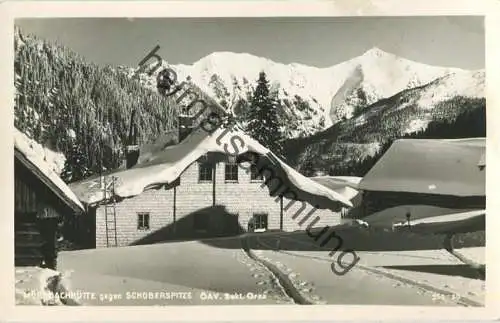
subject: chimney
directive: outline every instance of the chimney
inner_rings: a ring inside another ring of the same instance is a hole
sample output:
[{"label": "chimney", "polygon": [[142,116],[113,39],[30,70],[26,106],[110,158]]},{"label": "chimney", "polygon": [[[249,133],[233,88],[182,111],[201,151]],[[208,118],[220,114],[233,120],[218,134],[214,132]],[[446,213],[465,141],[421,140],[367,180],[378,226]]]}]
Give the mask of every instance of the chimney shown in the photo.
[{"label": "chimney", "polygon": [[136,165],[140,154],[140,150],[138,145],[127,145],[125,149],[125,154],[126,168],[128,169]]},{"label": "chimney", "polygon": [[138,128],[135,122],[135,118],[136,110],[133,110],[131,116],[130,127],[128,136],[127,140],[127,144],[125,147],[125,159],[126,169],[129,169],[137,164],[140,152],[139,145],[137,144]]},{"label": "chimney", "polygon": [[178,136],[179,138],[179,142],[182,142],[193,130],[194,126],[194,122],[193,117],[182,115],[181,114],[178,118],[178,126],[179,132]]}]

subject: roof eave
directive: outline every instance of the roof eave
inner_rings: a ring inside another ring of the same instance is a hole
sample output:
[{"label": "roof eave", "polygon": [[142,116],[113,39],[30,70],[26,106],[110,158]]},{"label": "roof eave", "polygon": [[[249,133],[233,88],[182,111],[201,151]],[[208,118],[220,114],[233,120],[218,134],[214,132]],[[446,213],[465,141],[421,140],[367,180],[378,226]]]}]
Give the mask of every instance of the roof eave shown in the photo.
[{"label": "roof eave", "polygon": [[34,175],[48,187],[49,187],[54,194],[67,206],[76,214],[81,214],[85,211],[82,209],[62,192],[52,181],[31,162],[29,161],[19,149],[15,147],[14,154],[22,164],[26,166]]}]

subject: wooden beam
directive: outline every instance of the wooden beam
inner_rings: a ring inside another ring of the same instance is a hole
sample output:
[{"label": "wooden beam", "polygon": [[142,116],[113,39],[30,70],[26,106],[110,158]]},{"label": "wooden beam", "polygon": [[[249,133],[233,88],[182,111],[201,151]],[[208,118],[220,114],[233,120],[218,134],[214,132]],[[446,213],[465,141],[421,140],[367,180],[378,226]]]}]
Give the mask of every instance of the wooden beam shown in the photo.
[{"label": "wooden beam", "polygon": [[283,196],[281,196],[280,199],[280,230],[283,230]]},{"label": "wooden beam", "polygon": [[174,196],[173,199],[173,227],[174,235],[176,232],[176,199],[177,195],[176,190],[176,186],[174,186],[173,191]]},{"label": "wooden beam", "polygon": [[212,177],[213,190],[212,195],[213,202],[212,205],[215,206],[216,204],[216,172],[217,168],[216,165],[217,165],[214,161],[212,172],[213,172]]}]

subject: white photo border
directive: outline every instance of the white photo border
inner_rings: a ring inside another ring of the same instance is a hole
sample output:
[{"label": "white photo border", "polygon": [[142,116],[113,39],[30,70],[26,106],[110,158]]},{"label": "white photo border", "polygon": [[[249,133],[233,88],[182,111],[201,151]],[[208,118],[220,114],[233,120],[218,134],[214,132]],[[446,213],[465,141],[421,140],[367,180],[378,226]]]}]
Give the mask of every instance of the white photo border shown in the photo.
[{"label": "white photo border", "polygon": [[500,245],[498,231],[500,219],[500,203],[498,181],[500,177],[499,168],[487,166],[487,210],[491,214],[487,221],[487,289],[486,306],[482,308],[399,306],[358,306],[332,305],[302,306],[298,305],[266,306],[176,306],[154,307],[91,307],[54,307],[14,306],[14,258],[13,205],[14,198],[13,185],[13,164],[12,151],[14,79],[13,68],[13,48],[14,22],[15,18],[74,17],[232,17],[325,16],[411,16],[466,15],[485,16],[486,38],[487,165],[500,165],[500,98],[500,1],[460,0],[405,1],[399,0],[345,0],[340,1],[101,1],[8,1],[0,4],[0,31],[2,55],[0,62],[0,76],[3,83],[0,87],[1,113],[1,157],[1,176],[4,184],[0,188],[3,209],[0,228],[1,252],[0,270],[2,274],[3,287],[0,291],[0,318],[9,320],[64,322],[77,319],[83,321],[207,321],[305,321],[309,322],[343,320],[399,320],[414,319],[433,320],[439,319],[454,320],[491,320],[500,318],[500,309],[497,305],[500,297],[498,273],[500,273],[498,253],[495,247]]}]

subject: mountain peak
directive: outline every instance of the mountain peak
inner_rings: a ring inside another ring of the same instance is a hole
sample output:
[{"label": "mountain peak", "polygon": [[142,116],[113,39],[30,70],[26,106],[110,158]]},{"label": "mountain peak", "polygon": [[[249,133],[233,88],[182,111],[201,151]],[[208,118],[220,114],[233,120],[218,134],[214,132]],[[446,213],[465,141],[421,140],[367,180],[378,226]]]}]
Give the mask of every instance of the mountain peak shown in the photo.
[{"label": "mountain peak", "polygon": [[240,53],[228,51],[217,51],[209,54],[196,61],[192,66],[197,66],[201,68],[214,71],[219,70],[233,69],[239,66],[250,64],[251,65],[259,65],[263,62],[267,62],[267,59],[260,57],[247,53]]},{"label": "mountain peak", "polygon": [[240,64],[244,64],[250,62],[256,63],[257,62],[268,62],[276,64],[277,63],[267,58],[258,56],[248,53],[243,52],[221,51],[215,51],[203,57],[193,64],[194,65],[201,63],[205,63],[204,64],[217,62],[221,64],[231,64],[234,60]]},{"label": "mountain peak", "polygon": [[376,57],[389,56],[394,56],[394,55],[383,50],[378,47],[372,47],[361,55],[363,57]]}]

